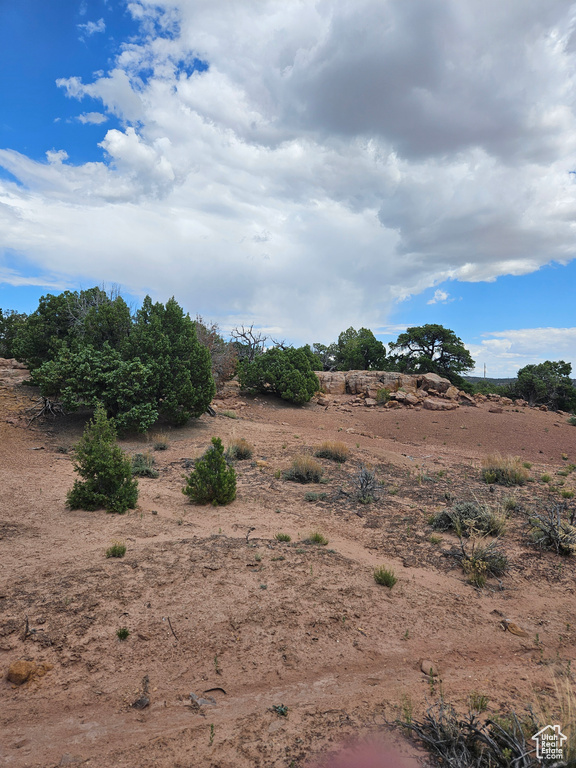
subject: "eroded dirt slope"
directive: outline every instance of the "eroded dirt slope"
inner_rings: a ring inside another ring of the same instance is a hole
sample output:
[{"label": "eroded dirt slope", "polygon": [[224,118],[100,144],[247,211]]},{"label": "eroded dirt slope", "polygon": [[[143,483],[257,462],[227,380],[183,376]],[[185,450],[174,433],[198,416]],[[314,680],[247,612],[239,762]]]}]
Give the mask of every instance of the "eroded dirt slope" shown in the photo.
[{"label": "eroded dirt slope", "polygon": [[[84,423],[80,415],[26,428],[21,416],[32,390],[0,388],[0,465],[2,473],[0,532],[0,666],[4,675],[14,659],[46,665],[22,687],[0,680],[0,758],[9,768],[80,763],[104,768],[131,766],[297,767],[347,736],[377,731],[412,708],[416,714],[439,695],[463,707],[473,690],[487,696],[493,709],[555,703],[555,681],[566,680],[576,659],[574,561],[535,549],[526,538],[526,510],[558,502],[560,488],[575,483],[574,474],[557,476],[576,460],[576,429],[553,413],[508,408],[495,415],[486,406],[443,413],[349,407],[346,397],[327,408],[314,404],[297,409],[267,398],[232,400],[225,405],[239,418],[205,416],[185,429],[168,431],[168,450],[153,452],[160,477],[140,480],[139,508],[123,516],[68,510],[64,501],[75,476],[68,448],[79,438]],[[450,550],[459,542],[448,533],[432,539],[428,516],[455,500],[476,499],[496,507],[512,496],[516,500],[502,541],[513,564],[508,574],[479,591],[469,584]],[[212,436],[245,438],[255,446],[253,461],[238,462],[238,497],[225,508],[191,506],[181,491],[186,466],[206,449]],[[295,455],[337,438],[350,446],[350,458],[343,466],[321,459],[327,483],[304,487],[278,476]],[[482,457],[495,450],[523,457],[536,481],[512,490],[482,483],[479,468]],[[362,464],[373,467],[381,484],[376,502],[364,506],[355,499],[355,476]],[[399,581],[391,590],[375,584],[372,569],[383,564],[394,569]],[[129,453],[152,450],[155,435],[121,442]],[[105,550],[116,540],[128,546],[124,559],[106,559]],[[421,671],[423,658],[437,665],[441,674],[432,680]],[[304,543],[311,532],[321,532],[329,541],[324,547]],[[502,630],[503,617],[523,628],[523,637]],[[130,706],[145,695],[151,703],[142,710]],[[122,626],[131,632],[124,642],[115,635]],[[291,543],[275,540],[278,531],[291,535]],[[199,706],[190,699],[191,691],[208,702]],[[310,491],[326,498],[306,501]],[[287,717],[273,710],[284,704]],[[539,482],[547,472],[553,483]],[[405,754],[417,752],[404,742]]]}]

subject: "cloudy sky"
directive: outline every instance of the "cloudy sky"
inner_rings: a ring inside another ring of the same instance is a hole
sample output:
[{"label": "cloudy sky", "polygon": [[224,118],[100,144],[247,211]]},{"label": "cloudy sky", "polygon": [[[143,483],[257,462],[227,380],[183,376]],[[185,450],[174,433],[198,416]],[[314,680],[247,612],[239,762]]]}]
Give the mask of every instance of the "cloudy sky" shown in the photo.
[{"label": "cloudy sky", "polygon": [[564,0],[106,0],[0,1],[0,307],[31,311],[42,293],[117,282],[136,303],[146,292],[162,302],[173,295],[193,315],[198,313],[227,327],[250,322],[294,343],[333,341],[346,327],[370,327],[385,343],[409,325],[438,322],[454,330],[469,347],[481,372],[486,362],[489,375],[513,375],[521,365],[546,359],[576,361],[576,186],[576,4]]}]

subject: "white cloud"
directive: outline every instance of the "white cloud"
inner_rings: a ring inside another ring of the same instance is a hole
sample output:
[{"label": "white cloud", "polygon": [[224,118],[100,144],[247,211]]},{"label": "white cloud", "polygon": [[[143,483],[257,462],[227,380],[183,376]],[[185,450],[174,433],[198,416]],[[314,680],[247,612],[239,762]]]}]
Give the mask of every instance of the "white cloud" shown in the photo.
[{"label": "white cloud", "polygon": [[434,294],[433,298],[428,301],[427,304],[431,305],[439,303],[446,304],[454,300],[449,298],[450,294],[447,292],[440,289],[437,289]]},{"label": "white cloud", "polygon": [[78,116],[77,120],[83,124],[90,124],[95,125],[102,124],[108,120],[107,116],[99,112],[87,112],[89,113],[84,113]]},{"label": "white cloud", "polygon": [[[0,242],[44,268],[49,265],[81,280],[122,282],[134,293],[150,290],[163,299],[173,294],[189,308],[226,323],[231,319],[278,327],[278,335],[296,340],[331,341],[346,326],[385,327],[395,302],[450,280],[478,281],[529,273],[552,260],[564,264],[575,257],[576,198],[571,161],[576,155],[574,7],[565,0],[511,0],[500,4],[476,0],[412,0],[330,0],[241,0],[138,0],[128,6],[142,30],[141,38],[127,42],[112,68],[85,84],[77,75],[56,81],[70,99],[96,99],[123,124],[108,131],[102,143],[106,161],[75,166],[65,162],[37,163],[9,149],[0,150],[0,161],[26,188],[0,180]],[[191,71],[195,57],[208,63],[207,72]],[[436,291],[433,304],[451,300],[444,291]],[[85,122],[96,122],[99,112],[85,112]]]},{"label": "white cloud", "polygon": [[57,165],[62,163],[69,158],[68,153],[64,150],[56,150],[52,149],[47,151],[46,155],[48,162],[52,165],[56,164]]},{"label": "white cloud", "polygon": [[483,334],[485,338],[479,345],[467,345],[476,363],[475,375],[483,375],[483,367],[485,363],[488,377],[506,376],[505,377],[515,376],[518,370],[528,364],[535,364],[550,360],[563,360],[571,363],[576,377],[576,327],[568,328],[554,328],[550,327],[501,331]]},{"label": "white cloud", "polygon": [[106,29],[106,25],[103,18],[101,18],[95,22],[91,21],[77,25],[77,27],[81,32],[87,36],[91,36],[98,33],[103,33]]}]

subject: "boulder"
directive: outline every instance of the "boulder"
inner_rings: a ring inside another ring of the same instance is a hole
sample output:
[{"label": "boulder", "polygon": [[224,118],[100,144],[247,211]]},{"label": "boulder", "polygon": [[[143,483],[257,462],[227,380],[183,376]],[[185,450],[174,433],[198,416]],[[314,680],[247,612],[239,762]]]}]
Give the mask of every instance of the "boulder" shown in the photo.
[{"label": "boulder", "polygon": [[376,406],[377,405],[377,401],[375,399],[367,397],[364,401],[364,405],[370,407]]},{"label": "boulder", "polygon": [[528,406],[528,402],[526,400],[522,399],[516,399],[515,401],[514,399],[514,404],[518,407],[526,407]]},{"label": "boulder", "polygon": [[433,373],[426,373],[421,376],[421,387],[427,391],[434,390],[439,393],[444,393],[452,386],[450,381]]},{"label": "boulder", "polygon": [[7,674],[8,681],[16,685],[21,685],[27,681],[36,670],[36,665],[33,661],[17,660],[10,665]]},{"label": "boulder", "polygon": [[341,395],[346,393],[346,380],[344,372],[336,371],[323,371],[319,372],[315,372],[320,384],[320,391],[325,394]]},{"label": "boulder", "polygon": [[459,391],[459,396],[460,404],[473,407],[478,407],[478,404],[475,398],[463,391]]},{"label": "boulder", "polygon": [[453,400],[449,400],[436,398],[432,397],[428,397],[423,401],[423,405],[424,409],[435,411],[444,411],[453,410],[459,407],[459,404]]},{"label": "boulder", "polygon": [[459,392],[458,388],[452,385],[444,392],[444,397],[445,397],[456,400],[457,398],[458,400]]}]

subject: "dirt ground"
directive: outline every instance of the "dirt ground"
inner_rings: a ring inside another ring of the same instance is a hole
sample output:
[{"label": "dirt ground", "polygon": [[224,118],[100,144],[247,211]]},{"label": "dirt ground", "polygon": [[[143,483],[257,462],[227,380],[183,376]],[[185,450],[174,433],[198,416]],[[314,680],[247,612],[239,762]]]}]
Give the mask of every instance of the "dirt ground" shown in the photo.
[{"label": "dirt ground", "polygon": [[[333,405],[296,407],[262,397],[227,401],[214,418],[206,415],[183,429],[167,430],[168,450],[153,451],[156,434],[120,441],[127,453],[152,451],[160,477],[141,479],[138,509],[123,515],[68,510],[65,501],[75,476],[70,450],[86,423],[80,414],[26,427],[23,415],[35,391],[21,385],[0,388],[0,670],[0,763],[8,768],[86,765],[101,768],[302,768],[348,739],[388,734],[412,766],[426,762],[421,753],[388,723],[419,714],[440,696],[464,710],[472,693],[487,697],[490,712],[533,706],[536,711],[557,712],[558,686],[570,681],[576,658],[575,560],[536,549],[527,537],[527,511],[559,502],[559,482],[576,487],[576,470],[566,477],[555,474],[576,461],[576,429],[558,414],[505,406],[502,413],[489,413],[489,403],[447,412],[353,407],[349,397],[333,398]],[[517,501],[501,541],[512,563],[509,573],[480,590],[471,585],[450,550],[459,542],[447,532],[434,537],[428,517],[456,501],[477,499],[498,508],[511,496]],[[253,460],[237,462],[238,498],[227,507],[193,506],[181,492],[187,465],[206,450],[213,434],[223,439],[244,438],[254,445]],[[281,478],[296,454],[310,452],[323,440],[343,440],[351,451],[345,465],[322,459],[326,483],[304,486]],[[496,450],[529,461],[534,481],[516,489],[485,485],[479,476],[482,457]],[[373,468],[381,484],[376,502],[362,505],[355,496],[355,477],[362,463]],[[15,660],[31,660],[38,668],[29,681],[18,687],[6,679],[7,669]],[[399,580],[392,589],[376,585],[372,571],[381,564],[393,569]],[[125,558],[105,558],[105,550],[118,540],[127,546]],[[502,630],[503,617],[522,627],[523,636]],[[325,547],[304,542],[312,531],[329,539]],[[438,667],[437,678],[422,673],[422,659]],[[131,634],[122,642],[115,633],[125,626]],[[275,540],[279,531],[291,535],[291,543]],[[326,496],[321,500],[305,500],[310,491]],[[132,706],[144,697],[150,701],[143,710]]]}]

